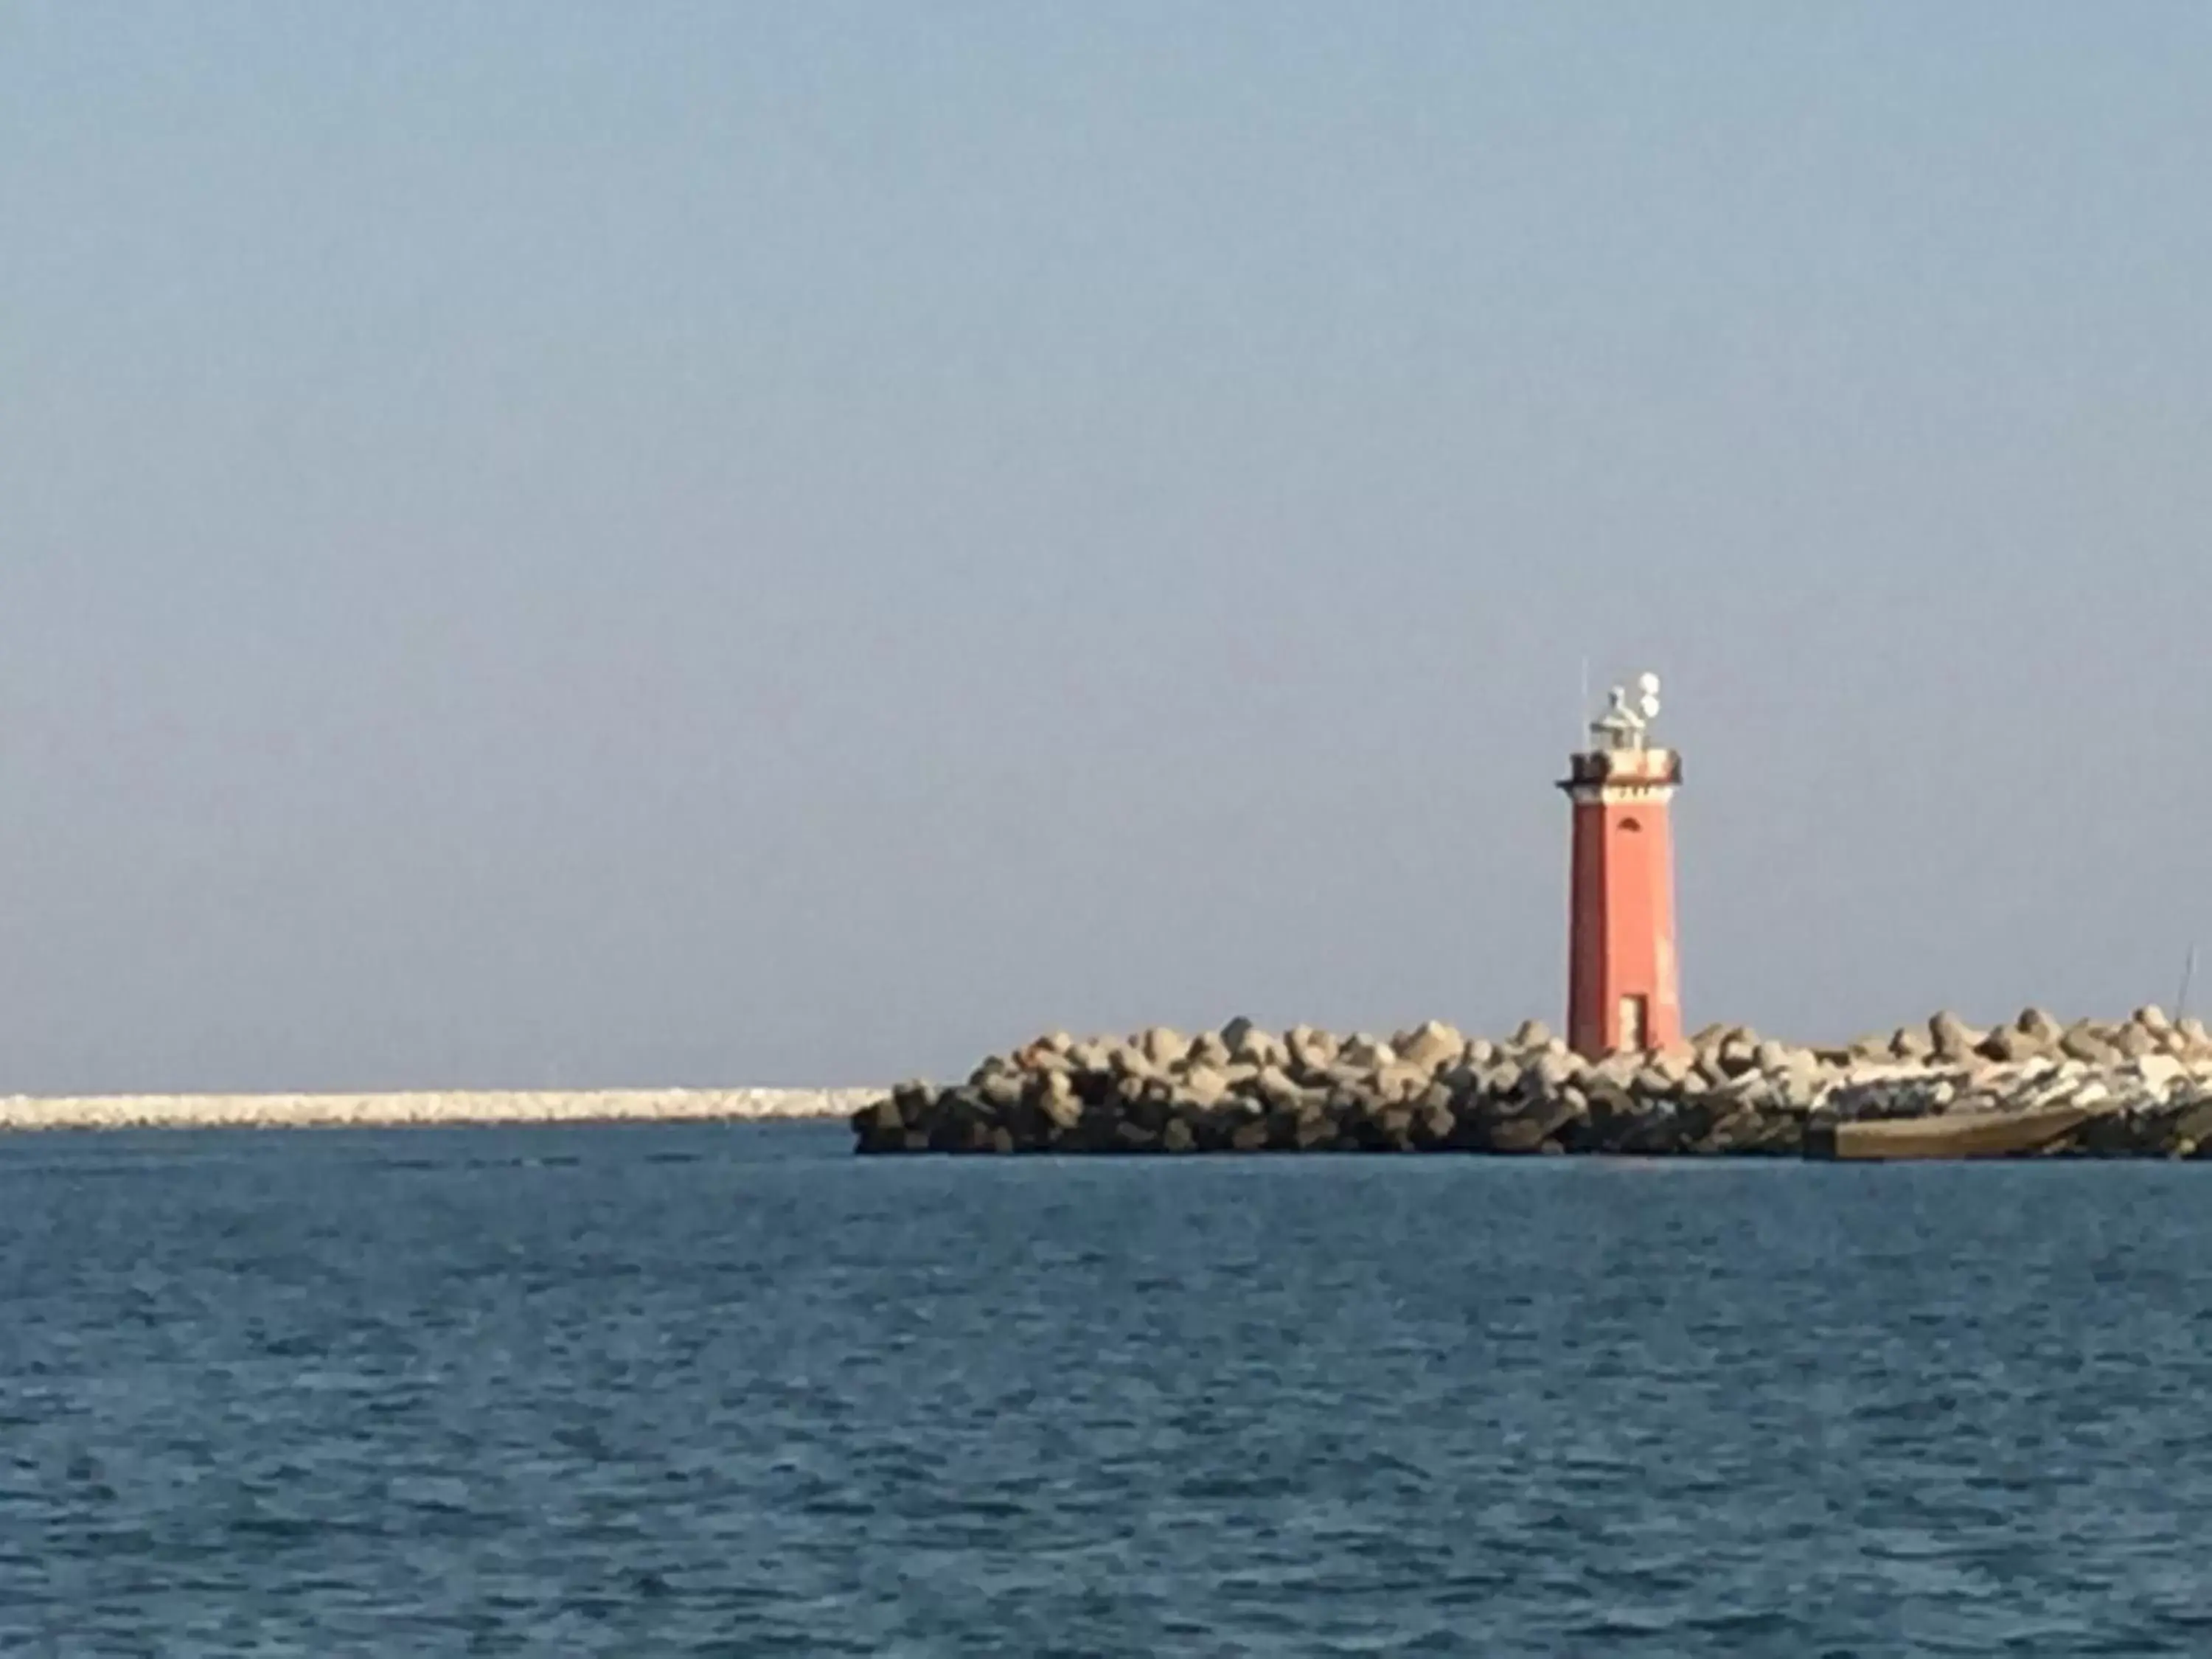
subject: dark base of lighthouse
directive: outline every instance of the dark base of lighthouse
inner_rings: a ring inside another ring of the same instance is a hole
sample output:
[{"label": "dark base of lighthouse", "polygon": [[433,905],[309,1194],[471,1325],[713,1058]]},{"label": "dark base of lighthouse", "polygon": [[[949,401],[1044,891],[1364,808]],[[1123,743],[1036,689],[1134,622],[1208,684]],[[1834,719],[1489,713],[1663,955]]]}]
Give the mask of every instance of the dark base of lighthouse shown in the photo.
[{"label": "dark base of lighthouse", "polygon": [[1715,1028],[1668,1050],[1586,1062],[1534,1024],[1505,1040],[1472,1039],[1434,1023],[1383,1042],[1299,1029],[1278,1036],[1242,1021],[1193,1040],[1158,1029],[1125,1041],[1048,1037],[983,1063],[963,1085],[908,1084],[852,1116],[861,1153],[1111,1154],[1437,1152],[1503,1155],[1868,1158],[2063,1157],[2212,1158],[2212,1041],[2193,1020],[2176,1025],[2148,1009],[2127,1022],[2063,1026],[2033,1011],[2013,1026],[1978,1032],[1951,1016],[1845,1048],[1806,1048],[1759,1039],[1745,1030]]}]

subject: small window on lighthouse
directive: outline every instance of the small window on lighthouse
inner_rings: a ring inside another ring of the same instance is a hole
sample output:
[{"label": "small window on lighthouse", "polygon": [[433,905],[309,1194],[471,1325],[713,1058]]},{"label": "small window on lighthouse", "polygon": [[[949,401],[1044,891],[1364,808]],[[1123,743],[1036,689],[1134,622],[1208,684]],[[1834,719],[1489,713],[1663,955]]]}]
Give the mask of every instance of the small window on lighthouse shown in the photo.
[{"label": "small window on lighthouse", "polygon": [[1621,819],[1619,827],[1621,833],[1639,833],[1641,830],[1640,821],[1632,817]]}]

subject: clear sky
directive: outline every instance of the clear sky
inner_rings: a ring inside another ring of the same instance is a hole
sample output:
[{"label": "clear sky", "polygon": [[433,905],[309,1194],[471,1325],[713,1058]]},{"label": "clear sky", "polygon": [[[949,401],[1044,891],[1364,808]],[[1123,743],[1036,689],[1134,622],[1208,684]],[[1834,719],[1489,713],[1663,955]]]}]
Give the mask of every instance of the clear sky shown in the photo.
[{"label": "clear sky", "polygon": [[2212,8],[2190,3],[1085,3],[214,4],[0,1],[0,1091],[879,1079],[956,1071],[1039,1030],[1222,1021],[1499,1027],[1562,1002],[1565,803],[1551,787],[1577,729],[1577,684],[1658,669],[1691,780],[1676,807],[1686,1014],[1825,1037],[1956,1005],[1974,1018],[2171,1003],[2191,940],[2211,945]]}]

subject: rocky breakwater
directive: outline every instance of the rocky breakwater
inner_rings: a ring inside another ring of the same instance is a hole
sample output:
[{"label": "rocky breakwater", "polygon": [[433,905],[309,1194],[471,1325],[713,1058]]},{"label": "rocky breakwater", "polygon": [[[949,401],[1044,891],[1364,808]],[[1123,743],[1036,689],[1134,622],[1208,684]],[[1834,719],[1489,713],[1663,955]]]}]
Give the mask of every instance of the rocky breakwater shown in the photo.
[{"label": "rocky breakwater", "polygon": [[1881,1158],[2044,1155],[2212,1157],[2212,1038],[2197,1020],[2172,1021],[2149,1007],[2123,1021],[2063,1024],[2039,1009],[1995,1029],[1977,1029],[1953,1014],[1839,1047],[1807,1047],[1766,1039],[1744,1027],[1714,1026],[1670,1048],[1587,1061],[1534,1021],[1504,1039],[1470,1037],[1434,1021],[1389,1037],[1334,1036],[1306,1026],[1278,1035],[1241,1019],[1194,1038],[1159,1027],[1122,1039],[1048,1036],[982,1063],[960,1085],[907,1084],[859,1109],[850,1118],[860,1152],[1466,1152],[1477,1153]]}]

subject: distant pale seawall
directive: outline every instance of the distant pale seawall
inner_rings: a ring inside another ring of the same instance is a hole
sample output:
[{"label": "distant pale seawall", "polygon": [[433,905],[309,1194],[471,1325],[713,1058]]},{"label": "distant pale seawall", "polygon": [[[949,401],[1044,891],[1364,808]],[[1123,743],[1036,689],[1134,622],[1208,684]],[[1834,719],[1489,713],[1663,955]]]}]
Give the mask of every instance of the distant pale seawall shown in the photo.
[{"label": "distant pale seawall", "polygon": [[857,1088],[823,1090],[790,1089],[550,1091],[469,1091],[336,1094],[107,1096],[72,1097],[0,1097],[0,1131],[166,1127],[303,1127],[616,1121],[729,1121],[843,1118],[883,1091]]}]

